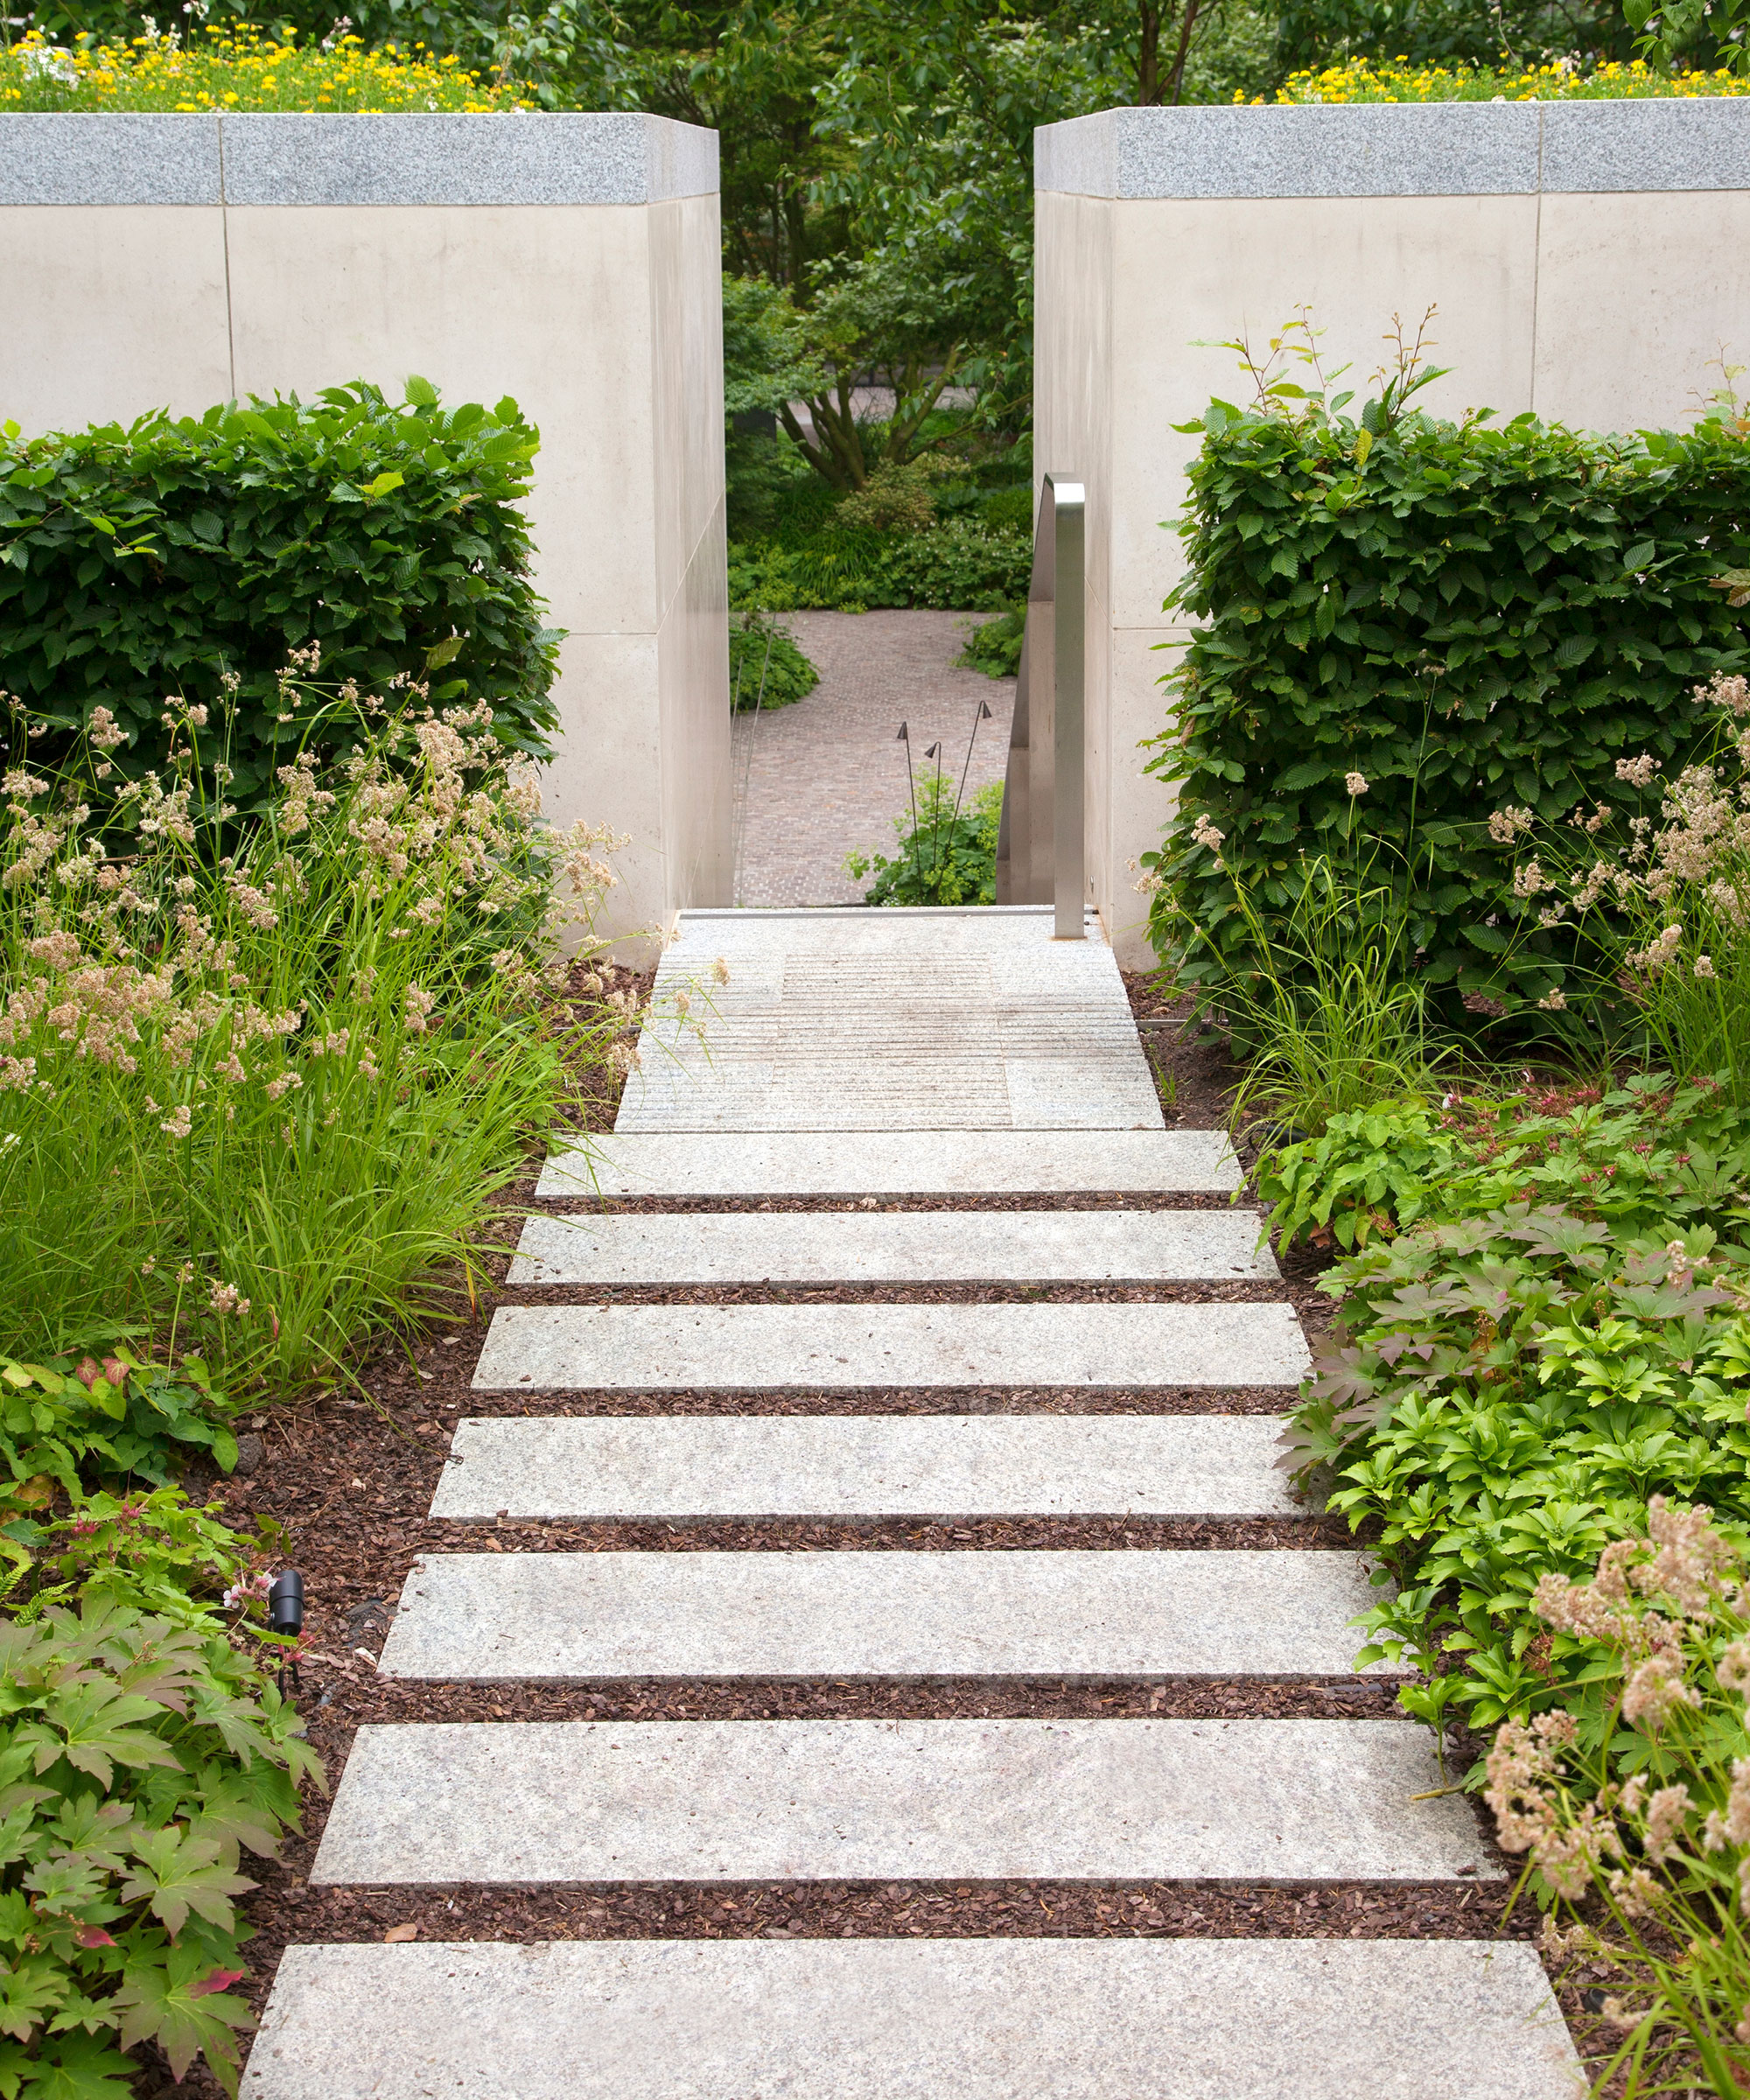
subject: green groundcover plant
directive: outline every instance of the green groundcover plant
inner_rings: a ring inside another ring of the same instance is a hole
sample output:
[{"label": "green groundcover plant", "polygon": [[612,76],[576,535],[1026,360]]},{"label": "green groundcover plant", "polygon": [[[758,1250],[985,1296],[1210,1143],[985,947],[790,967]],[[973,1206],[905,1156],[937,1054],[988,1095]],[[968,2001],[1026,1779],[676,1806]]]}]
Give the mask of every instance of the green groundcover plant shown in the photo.
[{"label": "green groundcover plant", "polygon": [[165,766],[118,783],[105,777],[125,732],[102,709],[65,766],[37,770],[38,739],[15,725],[0,853],[0,1351],[40,1369],[17,1404],[52,1409],[67,1396],[42,1390],[58,1356],[142,1342],[123,1385],[89,1386],[87,1402],[127,1410],[126,1431],[205,1374],[175,1350],[193,1351],[232,1387],[262,1377],[284,1385],[337,1370],[359,1339],[467,1302],[495,1197],[566,1099],[571,1075],[625,1054],[620,1012],[574,1026],[555,1015],[552,989],[569,970],[558,949],[612,881],[606,833],[543,830],[533,785],[515,775],[485,703],[440,707],[418,686],[372,700],[314,684],[309,652],[278,685],[306,740],[289,746],[241,844],[228,809],[229,738],[242,710],[187,703],[164,710]]},{"label": "green groundcover plant", "polygon": [[270,1676],[276,1646],[258,1623],[273,1540],[244,1538],[170,1488],[145,1496],[74,1495],[67,1514],[47,1522],[15,1518],[0,1534],[11,1562],[12,1614],[0,1622],[0,2093],[8,2100],[126,2100],[141,2064],[134,2052],[151,2044],[178,2082],[199,2056],[232,2094],[240,2071],[239,2038],[253,2017],[234,1988],[248,1973],[242,1949],[252,1935],[235,1904],[256,1884],[242,1870],[243,1853],[276,1859],[284,1834],[298,1828],[300,1786],[322,1782],[321,1767]]},{"label": "green groundcover plant", "polygon": [[819,672],[787,629],[761,612],[732,612],[729,626],[731,696],[733,709],[738,712],[789,705],[807,696],[819,683]]},{"label": "green groundcover plant", "polygon": [[893,820],[900,849],[892,858],[854,852],[846,857],[844,869],[855,880],[875,873],[864,901],[874,906],[958,906],[994,904],[996,897],[996,857],[1004,789],[1001,782],[989,783],[962,802],[950,777],[931,771],[919,780],[916,809]]},{"label": "green groundcover plant", "polygon": [[0,444],[0,658],[17,706],[51,732],[38,759],[59,760],[101,705],[122,733],[108,757],[118,781],[163,765],[172,733],[164,696],[209,708],[226,700],[228,799],[251,811],[306,728],[304,685],[281,678],[289,657],[317,651],[330,682],[379,693],[418,680],[440,707],[467,696],[493,709],[494,737],[508,749],[538,752],[555,720],[549,697],[558,646],[529,579],[530,542],[523,511],[539,437],[512,401],[445,410],[430,384],[414,377],[398,406],[362,381],[316,396],[217,406],[197,419],[149,416],[133,424],[26,439],[10,424]]},{"label": "green groundcover plant", "polygon": [[1313,866],[1348,857],[1358,829],[1396,893],[1417,978],[1438,1015],[1535,1009],[1558,991],[1586,945],[1572,924],[1518,924],[1503,909],[1502,856],[1488,820],[1508,803],[1550,827],[1591,809],[1615,784],[1618,762],[1647,752],[1654,764],[1680,770],[1708,733],[1707,682],[1750,659],[1741,619],[1717,583],[1741,554],[1750,469],[1744,418],[1721,411],[1687,434],[1586,437],[1523,415],[1499,429],[1480,410],[1454,424],[1420,414],[1411,396],[1432,377],[1409,349],[1377,396],[1351,417],[1347,396],[1298,385],[1256,364],[1256,406],[1210,405],[1183,522],[1187,573],[1171,606],[1200,624],[1173,674],[1174,727],[1158,741],[1151,769],[1178,789],[1178,811],[1161,851],[1145,856],[1154,947],[1184,982],[1220,996],[1260,968],[1256,922],[1287,919]]},{"label": "green groundcover plant", "polygon": [[1370,1208],[1381,1228],[1320,1280],[1340,1308],[1289,1430],[1284,1464],[1329,1469],[1331,1507],[1375,1526],[1396,1590],[1369,1615],[1369,1655],[1408,1653],[1428,1674],[1404,1703],[1437,1724],[1452,1704],[1480,1727],[1561,1703],[1575,1690],[1531,1606],[1545,1575],[1576,1578],[1634,1523],[1651,1493],[1707,1503],[1739,1525],[1750,1519],[1750,1438],[1744,1398],[1750,1371],[1750,1137],[1721,1088],[1642,1079],[1614,1092],[1449,1103],[1436,1115],[1417,1103],[1334,1121],[1319,1147],[1290,1147],[1265,1187],[1291,1230],[1306,1221],[1312,1152],[1329,1182],[1406,1152],[1416,1162],[1414,1202],[1390,1180],[1348,1184],[1347,1204]]}]

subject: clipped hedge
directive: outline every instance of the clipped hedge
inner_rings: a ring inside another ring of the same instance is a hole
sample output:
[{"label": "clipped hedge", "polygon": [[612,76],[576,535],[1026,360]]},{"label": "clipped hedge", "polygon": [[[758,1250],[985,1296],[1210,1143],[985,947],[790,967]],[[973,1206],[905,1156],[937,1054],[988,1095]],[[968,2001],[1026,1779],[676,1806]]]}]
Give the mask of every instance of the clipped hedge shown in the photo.
[{"label": "clipped hedge", "polygon": [[[104,705],[129,733],[130,745],[115,755],[122,777],[163,762],[167,732],[159,720],[168,695],[211,704],[228,674],[241,681],[228,762],[231,799],[247,808],[279,753],[297,746],[302,724],[284,720],[278,675],[293,650],[320,649],[320,681],[379,691],[397,677],[429,681],[433,701],[486,700],[507,743],[538,752],[556,719],[549,700],[558,636],[545,628],[529,574],[530,539],[518,501],[527,494],[539,435],[512,400],[445,410],[430,383],[413,378],[401,406],[366,382],[326,389],[315,399],[225,404],[196,419],[150,415],[134,424],[25,439],[9,424],[0,439],[0,680],[34,720],[71,733]],[[58,738],[32,750],[52,761]]]},{"label": "clipped hedge", "polygon": [[1730,425],[1708,421],[1690,434],[1583,435],[1523,416],[1498,429],[1474,416],[1458,425],[1410,414],[1394,425],[1371,403],[1362,418],[1242,411],[1216,402],[1207,412],[1182,523],[1188,571],[1168,607],[1200,624],[1173,673],[1174,723],[1155,743],[1150,770],[1179,787],[1179,805],[1161,852],[1143,857],[1158,881],[1150,926],[1156,951],[1188,982],[1215,986],[1254,961],[1234,884],[1245,884],[1267,925],[1290,910],[1306,854],[1371,864],[1370,880],[1395,883],[1424,976],[1450,1006],[1466,993],[1516,1009],[1558,984],[1569,929],[1524,934],[1498,924],[1512,853],[1489,838],[1488,818],[1508,803],[1556,822],[1614,789],[1616,760],[1649,750],[1670,765],[1695,749],[1704,718],[1691,692],[1714,672],[1750,663],[1743,621],[1712,580],[1750,558],[1750,448]]}]

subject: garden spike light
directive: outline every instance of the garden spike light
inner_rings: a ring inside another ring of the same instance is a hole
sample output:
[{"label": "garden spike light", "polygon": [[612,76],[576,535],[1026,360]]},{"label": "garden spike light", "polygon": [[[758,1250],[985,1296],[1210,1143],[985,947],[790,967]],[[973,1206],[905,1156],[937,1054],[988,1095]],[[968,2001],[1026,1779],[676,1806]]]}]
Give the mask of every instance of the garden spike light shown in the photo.
[{"label": "garden spike light", "polygon": [[[287,1635],[295,1641],[301,1635],[304,1623],[304,1587],[301,1574],[295,1569],[286,1569],[275,1578],[268,1592],[269,1629],[271,1633]],[[294,1685],[301,1682],[296,1659],[289,1659],[279,1671],[279,1688],[284,1694],[288,1668]]]}]

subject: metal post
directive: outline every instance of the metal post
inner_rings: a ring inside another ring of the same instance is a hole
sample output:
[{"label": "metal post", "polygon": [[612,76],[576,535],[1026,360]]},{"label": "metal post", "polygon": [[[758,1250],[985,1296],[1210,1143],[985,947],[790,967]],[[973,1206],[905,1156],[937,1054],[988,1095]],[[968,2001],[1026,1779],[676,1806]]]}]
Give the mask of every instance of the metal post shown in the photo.
[{"label": "metal post", "polygon": [[1084,938],[1085,494],[1082,484],[1046,473],[1040,494],[1024,641],[1018,674],[998,855],[998,902],[1054,905],[1054,938]]},{"label": "metal post", "polygon": [[1054,679],[1053,796],[1054,939],[1085,938],[1084,782],[1085,621],[1085,492],[1082,485],[1046,475],[1054,512]]}]

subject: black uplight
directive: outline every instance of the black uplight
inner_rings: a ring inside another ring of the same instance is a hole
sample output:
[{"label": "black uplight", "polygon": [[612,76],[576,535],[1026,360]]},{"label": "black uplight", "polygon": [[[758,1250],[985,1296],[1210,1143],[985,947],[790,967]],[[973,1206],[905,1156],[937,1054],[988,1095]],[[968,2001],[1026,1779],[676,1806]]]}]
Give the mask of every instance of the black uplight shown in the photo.
[{"label": "black uplight", "polygon": [[[286,1569],[276,1577],[270,1587],[267,1599],[270,1632],[296,1641],[302,1634],[304,1614],[304,1586],[301,1574],[294,1569]],[[284,1694],[288,1670],[294,1687],[301,1683],[298,1662],[289,1656],[277,1674],[280,1693]]]}]

